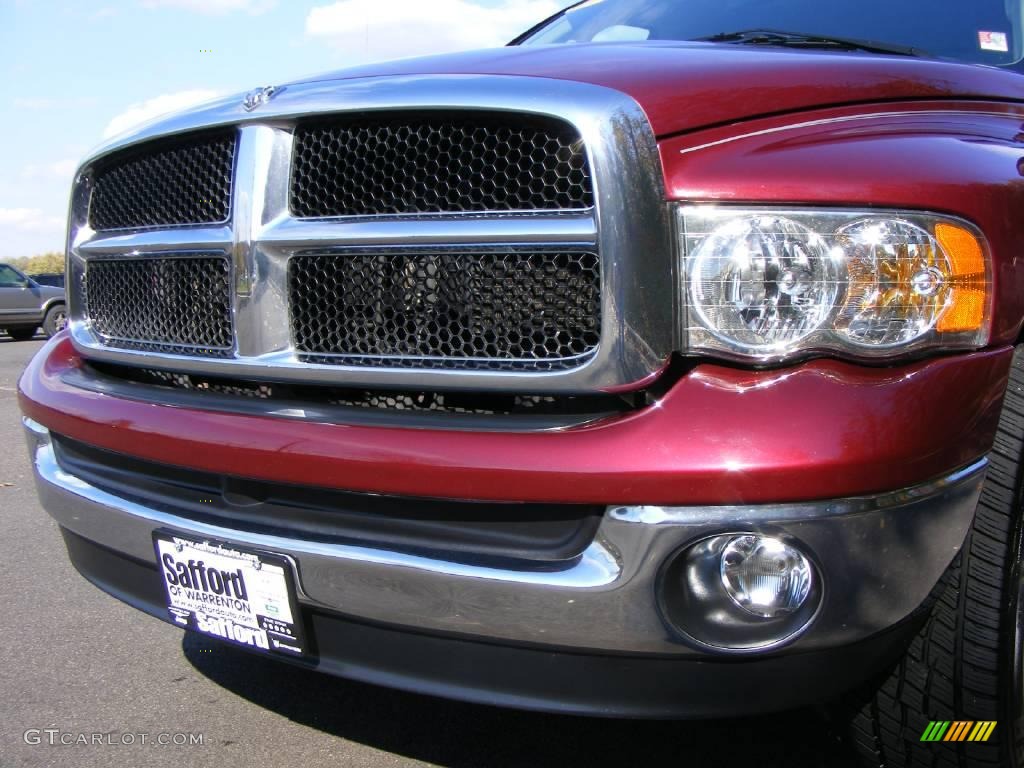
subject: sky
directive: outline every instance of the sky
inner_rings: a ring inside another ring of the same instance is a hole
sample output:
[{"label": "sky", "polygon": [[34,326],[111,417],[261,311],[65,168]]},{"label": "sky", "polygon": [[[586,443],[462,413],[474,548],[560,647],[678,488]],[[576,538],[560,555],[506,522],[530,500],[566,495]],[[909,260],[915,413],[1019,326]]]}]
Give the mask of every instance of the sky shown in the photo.
[{"label": "sky", "polygon": [[5,151],[0,154],[0,259],[63,250],[66,212],[71,180],[79,161],[107,138],[148,119],[214,98],[345,66],[404,57],[500,45],[568,3],[561,0],[203,0],[0,0],[0,138]]}]

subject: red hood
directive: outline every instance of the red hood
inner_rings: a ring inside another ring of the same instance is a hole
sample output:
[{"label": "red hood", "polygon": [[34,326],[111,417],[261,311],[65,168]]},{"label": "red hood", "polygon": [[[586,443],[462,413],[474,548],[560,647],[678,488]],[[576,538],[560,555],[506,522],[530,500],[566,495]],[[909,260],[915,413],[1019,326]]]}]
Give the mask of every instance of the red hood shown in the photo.
[{"label": "red hood", "polygon": [[721,44],[673,43],[611,44],[598,44],[502,48],[376,64],[317,76],[312,81],[395,75],[440,74],[518,75],[580,81],[614,88],[633,96],[646,111],[658,137],[753,117],[819,107],[866,102],[918,99],[983,99],[1024,102],[1024,77],[1013,72],[987,67],[905,57],[864,54],[783,50]]}]

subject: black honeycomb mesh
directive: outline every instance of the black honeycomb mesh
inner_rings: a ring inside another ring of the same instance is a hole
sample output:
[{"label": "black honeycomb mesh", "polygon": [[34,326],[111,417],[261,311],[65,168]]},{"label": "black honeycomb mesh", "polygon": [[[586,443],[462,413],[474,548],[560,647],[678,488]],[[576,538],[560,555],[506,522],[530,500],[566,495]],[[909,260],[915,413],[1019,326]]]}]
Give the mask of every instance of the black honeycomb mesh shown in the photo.
[{"label": "black honeycomb mesh", "polygon": [[94,260],[88,263],[84,284],[85,309],[92,328],[108,346],[147,351],[215,357],[229,357],[233,343],[230,292],[230,266],[226,257],[214,255],[134,259]]},{"label": "black honeycomb mesh", "polygon": [[172,389],[214,394],[253,400],[273,400],[285,403],[303,402],[369,410],[478,415],[607,415],[637,409],[642,399],[611,395],[549,395],[484,392],[392,391],[302,385],[213,377],[102,363],[93,361],[91,367],[101,372],[127,381]]},{"label": "black honeycomb mesh", "polygon": [[331,404],[357,408],[367,408],[393,411],[434,412],[476,414],[557,413],[569,403],[568,398],[537,395],[495,395],[484,399],[475,393],[405,392],[362,390],[340,390],[335,392],[330,400]]},{"label": "black honeycomb mesh", "polygon": [[107,365],[93,362],[93,366],[104,372],[113,374],[126,380],[177,389],[201,392],[210,392],[223,395],[255,399],[270,399],[274,397],[275,385],[247,380],[211,378],[197,375],[153,369],[131,368],[114,365]]},{"label": "black honeycomb mesh", "polygon": [[96,173],[89,211],[90,225],[97,230],[222,223],[229,219],[233,166],[236,140],[233,132],[146,144],[142,150],[131,150],[106,160]]},{"label": "black honeycomb mesh", "polygon": [[578,132],[566,123],[518,115],[495,116],[484,113],[436,115],[395,115],[348,117],[300,126],[296,131],[291,181],[291,208],[298,217],[562,209],[584,209],[594,205],[589,163]]},{"label": "black honeycomb mesh", "polygon": [[600,338],[600,261],[592,252],[513,252],[420,254],[396,253],[319,254],[293,257],[289,262],[288,281],[293,335],[298,352],[325,357],[317,362],[362,365],[384,358],[411,360],[430,357],[443,364],[497,361],[545,362],[551,367],[574,367],[597,348]]}]

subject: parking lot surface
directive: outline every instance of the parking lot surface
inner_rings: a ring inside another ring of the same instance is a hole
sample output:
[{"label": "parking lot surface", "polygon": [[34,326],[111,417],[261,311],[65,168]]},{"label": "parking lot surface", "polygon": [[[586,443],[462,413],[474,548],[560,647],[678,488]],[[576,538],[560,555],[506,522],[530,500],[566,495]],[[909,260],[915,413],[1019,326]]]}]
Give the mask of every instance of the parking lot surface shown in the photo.
[{"label": "parking lot surface", "polygon": [[[68,564],[58,530],[37,503],[22,435],[16,396],[16,378],[43,341],[17,343],[0,334],[0,520],[0,600],[5,638],[0,643],[0,766],[118,766],[122,765],[349,766],[597,766],[700,768],[707,766],[853,766],[849,753],[825,722],[810,711],[746,720],[693,723],[594,720],[527,713],[456,703],[329,678],[249,655],[182,632],[123,605],[86,583]],[[751,697],[771,696],[771,691],[751,690]]]}]

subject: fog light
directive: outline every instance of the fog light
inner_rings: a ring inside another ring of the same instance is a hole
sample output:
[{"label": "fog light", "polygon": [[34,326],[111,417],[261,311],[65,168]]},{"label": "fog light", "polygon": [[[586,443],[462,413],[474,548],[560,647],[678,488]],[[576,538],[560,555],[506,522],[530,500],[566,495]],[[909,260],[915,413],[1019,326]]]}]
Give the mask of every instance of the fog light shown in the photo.
[{"label": "fog light", "polygon": [[659,607],[666,622],[680,636],[709,650],[728,653],[754,653],[776,648],[793,641],[811,626],[821,606],[823,591],[823,576],[813,559],[813,553],[794,537],[775,532],[734,531],[695,541],[669,557],[660,575],[658,593]]},{"label": "fog light", "polygon": [[775,618],[792,614],[804,604],[810,594],[813,575],[810,563],[800,552],[778,539],[752,535],[735,537],[727,543],[721,555],[721,578],[729,597],[741,608],[753,615],[766,618]]}]

